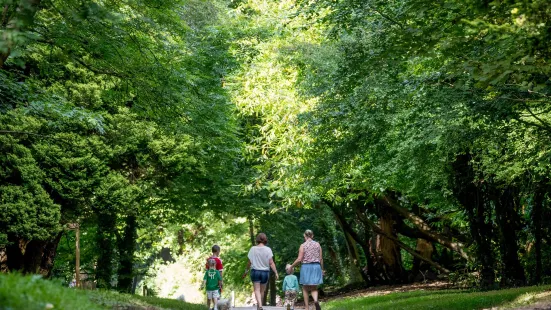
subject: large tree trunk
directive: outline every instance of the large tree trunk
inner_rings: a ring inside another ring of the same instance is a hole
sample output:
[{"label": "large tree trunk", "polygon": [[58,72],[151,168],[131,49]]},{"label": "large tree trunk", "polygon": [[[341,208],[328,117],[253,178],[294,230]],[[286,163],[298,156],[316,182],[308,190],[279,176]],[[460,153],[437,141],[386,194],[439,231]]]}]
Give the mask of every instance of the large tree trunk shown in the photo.
[{"label": "large tree trunk", "polygon": [[533,206],[531,215],[532,223],[532,228],[534,236],[534,254],[536,263],[535,270],[531,278],[532,284],[538,284],[541,282],[543,269],[542,262],[542,216],[543,204],[545,193],[541,187],[537,187],[534,196]]},{"label": "large tree trunk", "polygon": [[18,238],[14,236],[8,236],[8,245],[6,245],[6,260],[7,270],[11,272],[12,271],[23,271],[24,263],[24,253],[28,242],[22,239]]},{"label": "large tree trunk", "polygon": [[[336,220],[344,234],[347,247],[351,264],[349,264],[350,278],[350,283],[366,282],[364,283],[369,284],[369,280],[366,275],[362,272],[362,268],[359,254],[358,252],[357,243],[360,239],[352,229],[349,223],[347,223],[343,215],[336,210],[331,208],[334,214]],[[369,251],[366,252],[366,257],[369,257]],[[361,242],[358,243],[362,246]]]},{"label": "large tree trunk", "polygon": [[96,279],[98,288],[107,289],[111,288],[111,284],[113,273],[113,263],[115,251],[114,252],[115,246],[114,247],[115,240],[114,236],[116,229],[116,215],[110,212],[100,211],[97,215],[97,222],[96,245],[98,252],[98,256],[96,268]]},{"label": "large tree trunk", "polygon": [[518,199],[518,194],[512,188],[506,188],[495,202],[496,207],[495,211],[500,234],[500,250],[502,263],[501,278],[501,286],[520,286],[525,285],[526,281],[524,270],[518,257],[517,230],[518,214],[515,208],[515,203]]},{"label": "large tree trunk", "polygon": [[[433,254],[434,250],[433,244],[428,241],[424,239],[417,239],[416,252],[427,259],[432,259]],[[414,278],[416,277],[419,272],[424,272],[428,270],[429,265],[425,264],[423,260],[416,258],[414,258],[412,266],[412,274]]]},{"label": "large tree trunk", "polygon": [[409,253],[414,257],[416,257],[424,261],[438,270],[447,275],[450,271],[445,268],[439,264],[418,254],[416,251],[402,242],[396,237],[390,234],[388,234],[384,231],[377,225],[363,214],[357,211],[358,219],[366,225],[366,227],[371,227],[371,229],[379,235],[381,235],[389,239],[394,241],[399,247],[403,249]]},{"label": "large tree trunk", "polygon": [[401,206],[398,201],[387,195],[375,200],[377,204],[387,206],[391,208],[401,216],[413,223],[422,236],[422,238],[442,245],[458,253],[463,258],[466,260],[470,260],[470,258],[464,250],[464,246],[462,243],[453,241],[447,237],[434,231],[421,217]]},{"label": "large tree trunk", "polygon": [[379,234],[377,242],[377,255],[380,255],[382,263],[384,264],[384,268],[388,277],[392,284],[398,282],[402,282],[404,279],[404,268],[403,270],[400,248],[393,240],[385,237],[386,236],[390,236],[397,237],[393,227],[394,225],[394,220],[391,214],[385,213],[379,218],[379,227],[384,233],[384,235]]},{"label": "large tree trunk", "polygon": [[476,260],[480,268],[481,281],[480,284],[483,288],[490,288],[494,286],[495,282],[495,277],[494,268],[495,260],[491,245],[492,239],[492,228],[487,219],[491,219],[491,209],[486,207],[480,183],[475,184],[475,178],[474,171],[470,163],[471,155],[467,154],[458,156],[453,166],[455,173],[454,180],[455,178],[454,194],[458,201],[462,204],[466,211],[472,238],[476,244]]},{"label": "large tree trunk", "polygon": [[0,248],[0,271],[3,272],[17,271],[28,274],[40,274],[46,277],[50,276],[58,244],[62,236],[62,232],[59,232],[54,239],[48,241],[36,240],[29,241],[12,236],[8,238],[9,244],[4,247]]},{"label": "large tree trunk", "polygon": [[7,273],[9,270],[7,262],[7,251],[5,246],[1,246],[0,249],[0,272],[3,273]]},{"label": "large tree trunk", "polygon": [[23,272],[27,274],[34,274],[39,273],[40,268],[45,247],[47,243],[46,241],[32,240],[27,245],[25,248],[23,258]]},{"label": "large tree trunk", "polygon": [[57,252],[57,248],[61,239],[63,235],[63,231],[58,233],[54,239],[47,242],[44,248],[43,255],[41,261],[39,273],[46,278],[50,278],[52,273],[53,268],[55,263],[55,259]]},{"label": "large tree trunk", "polygon": [[135,215],[128,215],[126,219],[126,225],[124,230],[124,234],[118,243],[119,255],[118,282],[117,286],[119,291],[127,293],[132,292],[132,283],[134,276],[133,268],[134,264],[134,254],[136,246],[137,234],[137,220]]}]

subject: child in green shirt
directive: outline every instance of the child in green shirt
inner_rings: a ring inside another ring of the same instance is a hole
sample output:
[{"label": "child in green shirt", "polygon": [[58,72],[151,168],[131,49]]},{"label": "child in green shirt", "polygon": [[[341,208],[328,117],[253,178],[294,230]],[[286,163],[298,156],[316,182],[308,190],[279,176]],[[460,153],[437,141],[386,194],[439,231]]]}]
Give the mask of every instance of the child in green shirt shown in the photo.
[{"label": "child in green shirt", "polygon": [[285,300],[284,304],[287,310],[292,309],[294,310],[294,305],[296,301],[297,297],[297,293],[299,289],[299,286],[297,278],[293,273],[294,270],[288,264],[286,268],[287,275],[283,281],[283,290],[285,293]]},{"label": "child in green shirt", "polygon": [[209,269],[205,273],[203,281],[201,288],[206,287],[207,299],[207,306],[210,310],[211,299],[214,305],[213,310],[218,310],[218,300],[220,296],[219,290],[221,290],[223,285],[222,277],[221,277],[220,273],[216,268],[216,263],[215,259],[209,259],[208,262]]}]

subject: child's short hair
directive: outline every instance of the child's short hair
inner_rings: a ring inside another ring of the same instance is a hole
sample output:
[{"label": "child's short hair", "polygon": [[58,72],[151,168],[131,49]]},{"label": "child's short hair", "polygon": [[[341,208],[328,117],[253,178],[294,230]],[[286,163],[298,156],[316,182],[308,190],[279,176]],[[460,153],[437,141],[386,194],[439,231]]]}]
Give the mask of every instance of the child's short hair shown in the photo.
[{"label": "child's short hair", "polygon": [[208,265],[210,269],[215,269],[216,267],[216,260],[211,258],[211,259],[208,260]]},{"label": "child's short hair", "polygon": [[219,253],[220,251],[220,246],[216,245],[213,245],[212,248],[212,253]]}]

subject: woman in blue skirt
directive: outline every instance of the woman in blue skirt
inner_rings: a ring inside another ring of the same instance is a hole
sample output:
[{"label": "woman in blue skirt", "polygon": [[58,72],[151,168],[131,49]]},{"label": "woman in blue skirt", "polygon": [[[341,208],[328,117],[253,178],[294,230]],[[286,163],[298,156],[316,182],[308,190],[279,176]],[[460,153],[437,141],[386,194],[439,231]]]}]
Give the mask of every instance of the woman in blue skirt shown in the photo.
[{"label": "woman in blue skirt", "polygon": [[304,233],[304,238],[305,242],[300,246],[298,256],[294,263],[289,266],[289,270],[301,262],[300,279],[300,283],[303,287],[303,292],[305,307],[308,310],[309,295],[309,291],[313,299],[316,310],[320,310],[321,308],[318,301],[318,285],[322,284],[324,272],[323,265],[322,250],[320,244],[312,239],[314,236],[312,230],[306,230]]}]

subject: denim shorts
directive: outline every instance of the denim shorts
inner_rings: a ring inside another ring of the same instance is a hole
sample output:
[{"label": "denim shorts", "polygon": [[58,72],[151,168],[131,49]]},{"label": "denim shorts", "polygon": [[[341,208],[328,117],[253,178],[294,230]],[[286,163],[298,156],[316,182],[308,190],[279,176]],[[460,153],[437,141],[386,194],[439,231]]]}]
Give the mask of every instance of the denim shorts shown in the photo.
[{"label": "denim shorts", "polygon": [[266,284],[268,281],[270,272],[267,270],[258,270],[252,269],[250,275],[251,281],[254,283]]}]

